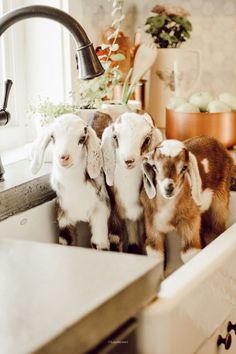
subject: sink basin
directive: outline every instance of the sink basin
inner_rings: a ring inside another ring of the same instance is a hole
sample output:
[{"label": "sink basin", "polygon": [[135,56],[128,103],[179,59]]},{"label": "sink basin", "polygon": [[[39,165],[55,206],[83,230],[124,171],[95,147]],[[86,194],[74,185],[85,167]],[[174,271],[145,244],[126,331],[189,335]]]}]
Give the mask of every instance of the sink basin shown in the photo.
[{"label": "sink basin", "polygon": [[[224,233],[186,264],[182,265],[179,255],[179,240],[177,235],[173,234],[168,235],[168,261],[167,270],[170,275],[161,284],[157,299],[139,313],[136,333],[133,337],[131,352],[142,354],[186,354],[201,353],[200,348],[233,312],[236,314],[236,276],[235,272],[236,266],[236,192],[231,192],[229,227]],[[54,220],[54,201],[51,201],[0,222],[0,238],[16,240],[14,239],[49,243],[55,243],[57,230]],[[88,247],[89,243],[88,230],[81,224],[84,234],[80,241],[80,245]],[[123,346],[114,353],[123,353]],[[206,354],[216,353],[216,351],[210,351]],[[236,323],[236,318],[231,320]],[[43,233],[42,230],[42,219],[43,221]]]}]

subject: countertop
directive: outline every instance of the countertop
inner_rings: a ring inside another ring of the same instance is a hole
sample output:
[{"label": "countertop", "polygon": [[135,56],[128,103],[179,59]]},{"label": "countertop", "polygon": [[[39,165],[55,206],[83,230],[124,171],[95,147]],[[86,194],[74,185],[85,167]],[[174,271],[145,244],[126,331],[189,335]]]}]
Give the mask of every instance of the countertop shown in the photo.
[{"label": "countertop", "polygon": [[156,296],[161,278],[161,267],[155,258],[117,253],[97,251],[89,249],[31,242],[0,240],[0,307],[1,311],[0,332],[0,354],[27,354],[31,353],[44,354],[75,354],[84,353],[91,349],[108,336],[126,321],[136,314]]}]

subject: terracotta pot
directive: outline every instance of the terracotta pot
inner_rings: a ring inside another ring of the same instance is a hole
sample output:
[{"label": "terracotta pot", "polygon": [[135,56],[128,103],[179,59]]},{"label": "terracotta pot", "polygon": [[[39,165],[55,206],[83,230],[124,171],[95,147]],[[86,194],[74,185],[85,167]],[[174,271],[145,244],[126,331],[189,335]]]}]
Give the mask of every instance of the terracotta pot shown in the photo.
[{"label": "terracotta pot", "polygon": [[172,110],[166,109],[166,137],[169,139],[173,139],[184,140],[196,136],[201,135],[212,136],[219,140],[222,144],[228,148],[233,147],[236,143],[236,112],[212,113],[188,113],[176,112]]}]

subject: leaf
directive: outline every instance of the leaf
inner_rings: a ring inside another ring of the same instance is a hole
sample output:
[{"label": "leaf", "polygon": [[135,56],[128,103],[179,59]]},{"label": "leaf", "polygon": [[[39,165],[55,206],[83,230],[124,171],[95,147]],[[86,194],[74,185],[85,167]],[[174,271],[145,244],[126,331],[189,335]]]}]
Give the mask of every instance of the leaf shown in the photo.
[{"label": "leaf", "polygon": [[104,50],[108,48],[110,48],[111,45],[109,44],[101,44],[101,49]]},{"label": "leaf", "polygon": [[165,22],[167,18],[166,16],[158,15],[157,16],[153,16],[148,18],[146,22],[146,24],[149,24],[154,29],[158,29],[164,26]]},{"label": "leaf", "polygon": [[129,81],[131,77],[133,70],[133,68],[131,68],[128,73],[124,82],[122,93],[121,101],[124,103],[127,103],[130,96],[128,95],[129,89]]},{"label": "leaf", "polygon": [[123,13],[121,17],[114,20],[111,26],[113,27],[118,23],[120,23],[124,20],[125,16]]},{"label": "leaf", "polygon": [[164,40],[169,41],[167,42],[171,43],[171,38],[168,33],[164,32],[163,31],[160,35],[160,39],[161,38]]},{"label": "leaf", "polygon": [[117,7],[113,9],[112,13],[112,17],[114,17],[117,12],[123,9],[122,8],[121,6],[119,7]]},{"label": "leaf", "polygon": [[110,34],[107,38],[109,40],[117,37],[117,36],[119,32],[118,28],[116,31]]},{"label": "leaf", "polygon": [[185,17],[179,16],[173,16],[172,18],[176,23],[181,25],[182,26],[183,26],[186,31],[192,31],[192,25],[189,20]]},{"label": "leaf", "polygon": [[117,51],[119,49],[119,45],[116,43],[114,43],[110,48],[111,51]]},{"label": "leaf", "polygon": [[116,61],[121,61],[125,59],[125,56],[123,54],[119,53],[117,54],[113,54],[110,56],[111,60]]}]

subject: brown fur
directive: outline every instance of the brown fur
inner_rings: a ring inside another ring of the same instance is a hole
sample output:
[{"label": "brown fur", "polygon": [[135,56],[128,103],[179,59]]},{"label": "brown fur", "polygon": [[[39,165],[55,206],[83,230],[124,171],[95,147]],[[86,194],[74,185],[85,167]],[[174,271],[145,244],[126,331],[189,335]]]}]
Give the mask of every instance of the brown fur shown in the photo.
[{"label": "brown fur", "polygon": [[[63,228],[60,228],[59,226],[59,243],[65,244],[73,246],[77,246],[77,236],[76,227],[73,225],[69,225]],[[65,216],[65,211],[61,208],[58,199],[56,202],[56,214],[58,222],[59,222],[61,218]],[[60,242],[60,239],[64,239],[64,242]]]},{"label": "brown fur", "polygon": [[104,131],[106,127],[110,126],[112,123],[112,119],[110,115],[97,111],[94,115],[93,119],[89,123],[91,126],[95,131],[99,139],[103,138],[102,137],[103,131]]},{"label": "brown fur", "polygon": [[116,235],[119,237],[119,241],[115,244],[113,243],[112,245],[112,240],[110,240],[111,242],[111,250],[121,251],[120,252],[124,251],[125,235],[126,231],[125,228],[125,224],[123,219],[120,214],[120,208],[118,205],[116,200],[114,188],[112,187],[107,186],[107,189],[110,200],[111,208],[111,214],[110,214],[108,226],[110,235]]},{"label": "brown fur", "polygon": [[[230,181],[232,173],[233,161],[230,155],[221,143],[213,138],[203,137],[197,137],[185,141],[186,151],[184,148],[179,155],[175,157],[169,157],[162,155],[157,148],[151,156],[151,160],[158,161],[162,164],[163,171],[159,172],[158,179],[170,178],[174,180],[175,187],[182,184],[182,190],[174,197],[176,202],[173,214],[170,219],[169,226],[176,229],[181,238],[182,246],[182,252],[186,252],[189,248],[195,248],[199,249],[205,246],[222,233],[225,229],[228,212]],[[210,188],[213,192],[213,196],[211,204],[208,210],[201,215],[200,209],[192,198],[190,185],[185,172],[179,173],[177,171],[178,164],[187,165],[189,160],[188,151],[192,152],[197,159],[199,171],[202,181],[202,189]],[[144,208],[144,213],[146,233],[147,237],[146,244],[163,253],[164,251],[164,235],[159,232],[154,223],[156,213],[162,208],[165,203],[165,199],[159,194],[153,199],[149,199],[143,187],[141,194],[141,202]],[[201,161],[206,158],[209,162],[209,173],[205,172],[204,167]],[[154,172],[151,180],[156,184],[156,175]]]}]

